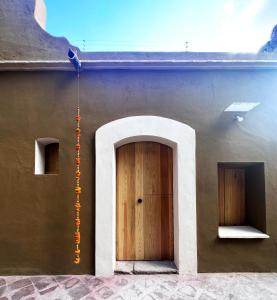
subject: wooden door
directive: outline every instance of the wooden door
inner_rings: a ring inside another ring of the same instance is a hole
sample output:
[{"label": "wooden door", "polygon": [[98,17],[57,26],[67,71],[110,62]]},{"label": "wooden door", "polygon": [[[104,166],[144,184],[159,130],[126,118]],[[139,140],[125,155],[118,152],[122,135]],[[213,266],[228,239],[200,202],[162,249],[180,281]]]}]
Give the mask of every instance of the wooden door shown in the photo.
[{"label": "wooden door", "polygon": [[227,167],[219,167],[219,202],[219,225],[243,225],[245,222],[245,168]]},{"label": "wooden door", "polygon": [[138,142],[124,145],[118,148],[116,152],[117,164],[117,196],[116,219],[116,256],[117,260],[173,260],[173,190],[172,149],[165,145],[153,142]]}]

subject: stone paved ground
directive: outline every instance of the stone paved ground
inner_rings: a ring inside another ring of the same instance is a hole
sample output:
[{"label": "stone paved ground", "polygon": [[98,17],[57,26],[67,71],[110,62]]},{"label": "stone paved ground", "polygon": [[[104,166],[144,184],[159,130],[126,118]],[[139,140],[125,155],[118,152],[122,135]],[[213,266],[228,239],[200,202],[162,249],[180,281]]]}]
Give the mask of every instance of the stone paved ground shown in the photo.
[{"label": "stone paved ground", "polygon": [[183,276],[175,275],[118,275],[110,277],[95,277],[90,275],[74,276],[14,276],[0,277],[0,300],[5,300],[10,299],[14,300],[23,299],[29,300],[40,299],[54,300],[63,299],[71,299],[75,300],[79,299],[90,300],[96,299],[123,300],[158,300],[162,299],[179,300],[190,300],[194,299],[203,300],[210,300],[214,299],[227,300],[261,299],[262,300],[277,299],[277,273],[229,273],[227,274],[199,274],[194,276],[190,275]]}]

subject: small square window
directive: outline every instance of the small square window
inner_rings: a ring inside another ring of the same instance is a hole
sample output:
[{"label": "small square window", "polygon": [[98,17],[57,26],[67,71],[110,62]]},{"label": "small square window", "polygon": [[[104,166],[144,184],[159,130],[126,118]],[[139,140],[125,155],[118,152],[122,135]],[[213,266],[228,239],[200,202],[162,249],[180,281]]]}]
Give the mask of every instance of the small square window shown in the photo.
[{"label": "small square window", "polygon": [[51,138],[40,138],[35,141],[35,174],[39,175],[46,174],[58,174],[59,172],[59,142],[57,139]]}]

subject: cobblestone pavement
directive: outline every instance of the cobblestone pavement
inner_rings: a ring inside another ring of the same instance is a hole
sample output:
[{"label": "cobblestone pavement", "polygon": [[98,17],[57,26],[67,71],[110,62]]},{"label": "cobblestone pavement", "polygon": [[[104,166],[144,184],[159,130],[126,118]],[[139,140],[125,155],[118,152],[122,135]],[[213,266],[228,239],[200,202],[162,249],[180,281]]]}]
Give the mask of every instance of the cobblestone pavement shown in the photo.
[{"label": "cobblestone pavement", "polygon": [[157,300],[161,299],[180,300],[194,299],[203,300],[210,300],[214,299],[227,300],[261,299],[262,300],[277,299],[277,273],[226,273],[224,274],[199,274],[194,276],[190,275],[183,276],[175,275],[117,275],[110,277],[97,277],[89,275],[75,276],[12,276],[0,277],[0,300],[5,300],[10,299],[14,300],[23,299],[29,300],[40,299],[55,300],[62,299],[75,300],[79,299],[90,300],[98,299],[125,300]]}]

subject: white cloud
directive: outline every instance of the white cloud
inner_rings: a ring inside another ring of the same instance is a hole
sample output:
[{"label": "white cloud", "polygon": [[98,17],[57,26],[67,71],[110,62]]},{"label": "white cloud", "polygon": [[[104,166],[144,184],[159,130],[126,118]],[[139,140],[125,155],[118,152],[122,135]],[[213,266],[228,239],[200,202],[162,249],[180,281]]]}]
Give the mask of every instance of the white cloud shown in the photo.
[{"label": "white cloud", "polygon": [[226,15],[232,15],[232,14],[234,11],[235,7],[234,0],[231,0],[227,1],[224,3],[223,10]]},{"label": "white cloud", "polygon": [[267,1],[268,0],[259,0],[247,1],[233,0],[229,0],[225,2],[223,9],[224,14],[222,19],[221,28],[213,46],[217,51],[236,52],[250,52],[257,51],[265,41],[263,35],[259,32],[258,28],[255,23],[257,17],[264,7]]}]

